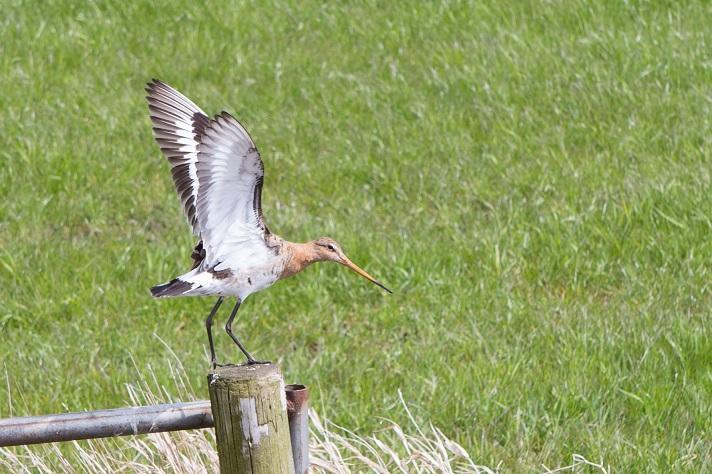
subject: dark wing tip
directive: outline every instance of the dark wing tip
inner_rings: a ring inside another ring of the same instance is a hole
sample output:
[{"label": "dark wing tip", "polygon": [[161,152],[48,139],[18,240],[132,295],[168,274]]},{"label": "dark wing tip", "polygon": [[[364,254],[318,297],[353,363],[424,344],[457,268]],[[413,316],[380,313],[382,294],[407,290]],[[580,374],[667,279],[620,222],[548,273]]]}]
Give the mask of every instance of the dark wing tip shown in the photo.
[{"label": "dark wing tip", "polygon": [[214,116],[213,121],[217,122],[222,125],[222,123],[220,119],[225,122],[229,122],[228,123],[232,120],[237,121],[231,114],[224,110]]},{"label": "dark wing tip", "polygon": [[156,87],[160,82],[157,78],[153,78],[148,82],[147,82],[144,90],[150,94]]},{"label": "dark wing tip", "polygon": [[[252,147],[256,153],[258,150],[254,140],[247,129],[242,122],[228,112],[223,110],[212,119],[213,121],[217,123],[221,126],[226,125],[236,126],[240,131],[240,133],[244,133],[252,144]],[[222,121],[218,120],[222,118]]]},{"label": "dark wing tip", "polygon": [[145,91],[150,94],[153,94],[156,90],[161,88],[166,89],[173,89],[168,84],[156,78],[152,78],[149,82],[146,83]]}]

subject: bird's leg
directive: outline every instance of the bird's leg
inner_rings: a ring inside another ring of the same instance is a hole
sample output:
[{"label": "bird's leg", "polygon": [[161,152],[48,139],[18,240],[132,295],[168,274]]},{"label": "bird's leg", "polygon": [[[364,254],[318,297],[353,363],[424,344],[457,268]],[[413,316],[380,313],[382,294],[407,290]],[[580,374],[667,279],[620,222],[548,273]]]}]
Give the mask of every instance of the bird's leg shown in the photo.
[{"label": "bird's leg", "polygon": [[205,322],[206,327],[207,331],[210,349],[211,357],[211,365],[214,370],[217,366],[216,357],[212,335],[212,330],[213,318],[216,313],[221,305],[223,301],[224,297],[220,296],[211,311]]},{"label": "bird's leg", "polygon": [[239,340],[233,333],[231,327],[234,319],[241,304],[239,297],[233,309],[227,322],[226,321],[225,329],[228,334],[243,353],[246,356],[248,365],[264,363],[269,363],[255,360],[249,352],[245,348]]}]

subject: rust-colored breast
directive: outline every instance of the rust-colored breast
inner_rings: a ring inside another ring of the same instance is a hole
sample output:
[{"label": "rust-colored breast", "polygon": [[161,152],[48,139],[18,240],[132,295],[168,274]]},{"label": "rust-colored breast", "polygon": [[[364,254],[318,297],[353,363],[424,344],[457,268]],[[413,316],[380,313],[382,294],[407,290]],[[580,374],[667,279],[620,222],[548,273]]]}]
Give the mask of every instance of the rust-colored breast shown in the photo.
[{"label": "rust-colored breast", "polygon": [[297,244],[285,241],[282,250],[284,257],[284,266],[279,278],[282,279],[292,276],[301,271],[313,261],[310,257],[310,254],[307,247],[303,244]]}]

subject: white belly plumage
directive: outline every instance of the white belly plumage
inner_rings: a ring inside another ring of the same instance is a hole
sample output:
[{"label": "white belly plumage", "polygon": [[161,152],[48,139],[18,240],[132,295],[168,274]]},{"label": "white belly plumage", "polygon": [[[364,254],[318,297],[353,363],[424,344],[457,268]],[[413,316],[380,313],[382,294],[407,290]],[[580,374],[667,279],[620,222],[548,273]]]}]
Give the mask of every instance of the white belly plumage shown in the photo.
[{"label": "white belly plumage", "polygon": [[278,280],[282,269],[272,265],[266,267],[234,270],[226,270],[215,272],[207,271],[197,268],[177,278],[192,285],[191,287],[180,296],[214,295],[219,296],[234,296],[242,300],[251,294],[257,292],[270,286]]}]

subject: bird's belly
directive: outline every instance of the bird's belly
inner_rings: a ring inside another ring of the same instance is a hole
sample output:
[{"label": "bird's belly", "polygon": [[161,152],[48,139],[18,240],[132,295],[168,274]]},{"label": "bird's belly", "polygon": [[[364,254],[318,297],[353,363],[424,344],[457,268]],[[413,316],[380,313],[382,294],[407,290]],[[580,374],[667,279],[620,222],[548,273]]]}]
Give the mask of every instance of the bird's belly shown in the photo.
[{"label": "bird's belly", "polygon": [[261,270],[255,271],[254,269],[251,271],[236,271],[226,278],[221,279],[215,282],[222,288],[220,292],[227,296],[236,296],[243,300],[251,294],[264,289],[275,283],[279,279],[279,274],[266,270]]}]

